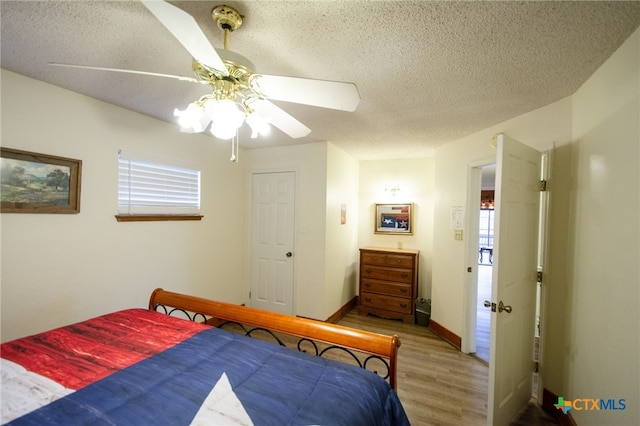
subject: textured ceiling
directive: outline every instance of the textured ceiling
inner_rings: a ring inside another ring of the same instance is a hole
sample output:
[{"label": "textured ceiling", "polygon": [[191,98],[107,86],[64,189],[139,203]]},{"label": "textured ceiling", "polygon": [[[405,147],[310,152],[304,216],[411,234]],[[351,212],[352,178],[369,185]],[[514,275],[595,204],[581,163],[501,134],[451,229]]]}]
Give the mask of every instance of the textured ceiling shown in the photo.
[{"label": "textured ceiling", "polygon": [[[229,48],[249,58],[260,73],[355,82],[362,99],[355,113],[344,112],[280,102],[274,102],[313,130],[307,138],[292,139],[275,129],[269,137],[250,141],[247,133],[241,133],[241,144],[247,148],[325,141],[330,141],[360,159],[401,158],[430,155],[435,147],[561,99],[575,92],[640,24],[640,1],[528,1],[524,2],[364,1],[227,1],[244,15],[243,27],[231,34]],[[127,1],[1,1],[0,6],[1,20],[1,67],[173,123],[173,108],[182,108],[208,91],[202,85],[155,77],[54,67],[46,64],[56,62],[138,70],[191,76],[191,56],[141,3]],[[215,47],[222,48],[223,35],[210,18],[211,9],[222,2],[197,1],[170,2],[191,14]]]}]

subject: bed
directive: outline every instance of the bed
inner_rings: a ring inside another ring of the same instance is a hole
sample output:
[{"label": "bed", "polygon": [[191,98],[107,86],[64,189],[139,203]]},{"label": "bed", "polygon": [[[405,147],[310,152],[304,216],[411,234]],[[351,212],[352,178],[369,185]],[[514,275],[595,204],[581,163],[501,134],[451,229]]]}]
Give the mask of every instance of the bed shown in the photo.
[{"label": "bed", "polygon": [[148,309],[127,309],[1,344],[2,378],[2,423],[21,425],[64,424],[135,424],[174,425],[251,424],[281,425],[290,424],[401,425],[410,424],[395,391],[397,354],[400,343],[397,336],[386,336],[308,319],[288,316],[157,289],[151,295]]}]

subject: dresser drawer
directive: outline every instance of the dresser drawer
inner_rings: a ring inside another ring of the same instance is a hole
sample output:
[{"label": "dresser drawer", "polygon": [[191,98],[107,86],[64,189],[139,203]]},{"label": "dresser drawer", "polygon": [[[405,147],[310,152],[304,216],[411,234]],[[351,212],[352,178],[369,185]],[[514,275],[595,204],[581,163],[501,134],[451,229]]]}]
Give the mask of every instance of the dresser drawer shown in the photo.
[{"label": "dresser drawer", "polygon": [[367,265],[362,265],[361,273],[362,278],[368,278],[388,281],[392,281],[406,283],[413,283],[413,274],[411,270],[407,269],[392,268],[379,266]]},{"label": "dresser drawer", "polygon": [[383,294],[402,297],[410,298],[412,296],[411,292],[412,290],[410,284],[404,284],[380,281],[363,278],[361,281],[361,291],[366,292],[370,292]]},{"label": "dresser drawer", "polygon": [[360,295],[360,303],[364,306],[372,307],[385,310],[408,314],[412,314],[412,303],[410,299],[365,292]]},{"label": "dresser drawer", "polygon": [[389,254],[374,252],[362,252],[361,262],[364,264],[398,267],[413,268],[414,256],[410,255],[396,254]]}]

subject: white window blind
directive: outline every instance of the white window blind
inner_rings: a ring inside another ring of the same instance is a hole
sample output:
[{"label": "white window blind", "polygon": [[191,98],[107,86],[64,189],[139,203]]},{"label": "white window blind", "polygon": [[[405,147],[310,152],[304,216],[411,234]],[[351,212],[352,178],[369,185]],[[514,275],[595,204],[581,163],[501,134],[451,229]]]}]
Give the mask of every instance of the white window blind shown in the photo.
[{"label": "white window blind", "polygon": [[132,155],[121,150],[118,154],[118,213],[124,215],[142,215],[146,214],[171,215],[194,215],[199,214],[200,204],[200,171],[176,165],[166,164],[148,160],[138,154]]}]

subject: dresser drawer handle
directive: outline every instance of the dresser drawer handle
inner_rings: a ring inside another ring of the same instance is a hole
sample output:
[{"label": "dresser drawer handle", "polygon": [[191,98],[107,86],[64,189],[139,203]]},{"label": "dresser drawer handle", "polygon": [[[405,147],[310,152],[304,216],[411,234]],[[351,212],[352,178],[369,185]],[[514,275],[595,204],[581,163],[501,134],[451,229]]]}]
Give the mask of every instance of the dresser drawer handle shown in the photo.
[{"label": "dresser drawer handle", "polygon": [[409,275],[408,273],[402,273],[401,276],[402,278],[406,278],[410,276]]},{"label": "dresser drawer handle", "polygon": [[400,303],[400,307],[402,308],[406,308],[408,305],[405,303]]},{"label": "dresser drawer handle", "polygon": [[408,291],[408,289],[404,288],[399,290],[403,293],[407,293]]},{"label": "dresser drawer handle", "polygon": [[371,298],[369,298],[365,297],[365,301],[367,302],[371,302]]},{"label": "dresser drawer handle", "polygon": [[370,288],[371,286],[371,284],[370,283],[366,283],[365,282],[364,287]]},{"label": "dresser drawer handle", "polygon": [[365,272],[369,274],[372,273],[373,270],[368,268],[364,270]]}]

